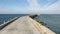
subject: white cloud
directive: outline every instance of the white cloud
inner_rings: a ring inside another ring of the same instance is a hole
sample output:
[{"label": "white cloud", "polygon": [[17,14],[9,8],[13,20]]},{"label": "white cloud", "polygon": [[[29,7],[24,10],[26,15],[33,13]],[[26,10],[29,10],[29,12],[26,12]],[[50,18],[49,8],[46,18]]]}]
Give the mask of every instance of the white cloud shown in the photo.
[{"label": "white cloud", "polygon": [[29,8],[27,9],[34,11],[32,10],[36,11],[34,10],[39,10],[39,6],[37,0],[28,0],[29,6]]},{"label": "white cloud", "polygon": [[[38,0],[29,0],[30,6],[29,5],[29,10],[37,13],[50,13],[48,14],[54,13],[54,12],[59,13],[60,9],[60,0],[53,4],[48,7],[47,5],[44,7],[43,8],[39,7],[39,5],[37,1]],[[47,0],[49,1],[51,0]],[[57,11],[58,11],[59,12],[57,12]]]},{"label": "white cloud", "polygon": [[49,7],[48,8],[48,9],[53,10],[60,10],[60,1],[57,2]]},{"label": "white cloud", "polygon": [[[0,12],[5,13],[15,13],[20,14],[18,13],[23,14],[29,14],[33,13],[31,14],[42,13],[40,14],[49,13],[47,14],[51,13],[49,14],[54,13],[55,10],[55,14],[56,13],[59,13],[60,9],[60,0],[57,2],[53,4],[48,7],[43,7],[42,9],[39,5],[37,0],[27,0],[29,4],[29,7],[25,8],[16,9],[12,10],[8,9],[1,11],[0,9]],[[49,1],[51,0],[47,0]],[[5,11],[7,12],[4,12]],[[57,11],[58,11],[59,12],[57,12]]]}]

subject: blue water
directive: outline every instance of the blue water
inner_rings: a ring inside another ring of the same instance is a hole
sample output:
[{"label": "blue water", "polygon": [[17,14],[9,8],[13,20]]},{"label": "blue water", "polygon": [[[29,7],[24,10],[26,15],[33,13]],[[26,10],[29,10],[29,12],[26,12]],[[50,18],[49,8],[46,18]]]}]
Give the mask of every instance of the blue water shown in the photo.
[{"label": "blue water", "polygon": [[57,33],[55,34],[60,34],[60,14],[42,14],[37,18],[41,21],[42,21],[48,25],[44,25],[47,27],[50,27],[48,28],[55,32]]},{"label": "blue water", "polygon": [[15,17],[19,16],[23,16],[25,14],[0,14],[0,24],[1,24],[5,21],[7,21]]}]

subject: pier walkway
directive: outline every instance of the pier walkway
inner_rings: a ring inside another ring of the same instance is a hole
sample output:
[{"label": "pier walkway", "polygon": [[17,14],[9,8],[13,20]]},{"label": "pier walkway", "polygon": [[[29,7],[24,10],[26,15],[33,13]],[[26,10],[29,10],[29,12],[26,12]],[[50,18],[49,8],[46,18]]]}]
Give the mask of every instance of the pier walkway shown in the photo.
[{"label": "pier walkway", "polygon": [[[45,30],[45,31],[43,30],[43,33],[41,32],[42,31],[41,28],[39,29],[39,26],[36,25],[38,22],[35,21],[28,16],[23,16],[21,17],[2,29],[0,32],[0,34],[56,34],[48,29],[48,31]],[[36,22],[36,23],[35,22]],[[39,24],[38,25],[39,25]],[[42,26],[41,26],[42,27]],[[46,29],[46,28],[45,28]],[[41,31],[40,30],[41,30]]]}]

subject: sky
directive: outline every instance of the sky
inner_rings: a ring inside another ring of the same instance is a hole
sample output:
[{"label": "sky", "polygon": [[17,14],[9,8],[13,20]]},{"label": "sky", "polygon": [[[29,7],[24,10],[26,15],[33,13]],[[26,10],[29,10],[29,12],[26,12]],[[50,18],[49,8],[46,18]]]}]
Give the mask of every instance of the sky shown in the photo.
[{"label": "sky", "polygon": [[0,14],[60,14],[60,0],[0,0]]}]

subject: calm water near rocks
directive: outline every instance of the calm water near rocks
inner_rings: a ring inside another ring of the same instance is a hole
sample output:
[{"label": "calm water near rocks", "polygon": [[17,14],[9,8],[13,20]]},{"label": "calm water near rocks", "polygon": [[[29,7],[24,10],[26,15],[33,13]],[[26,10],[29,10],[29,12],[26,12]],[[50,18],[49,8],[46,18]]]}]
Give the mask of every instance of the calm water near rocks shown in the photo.
[{"label": "calm water near rocks", "polygon": [[38,20],[42,21],[48,25],[44,25],[49,28],[50,28],[50,29],[58,34],[60,34],[60,14],[41,14],[38,18]]}]

